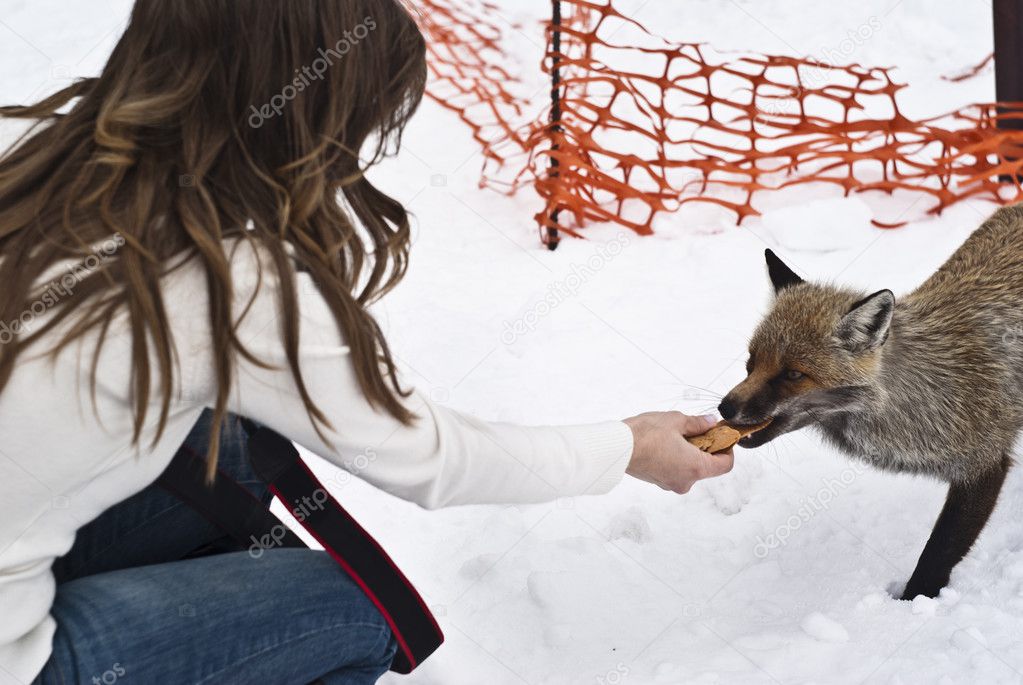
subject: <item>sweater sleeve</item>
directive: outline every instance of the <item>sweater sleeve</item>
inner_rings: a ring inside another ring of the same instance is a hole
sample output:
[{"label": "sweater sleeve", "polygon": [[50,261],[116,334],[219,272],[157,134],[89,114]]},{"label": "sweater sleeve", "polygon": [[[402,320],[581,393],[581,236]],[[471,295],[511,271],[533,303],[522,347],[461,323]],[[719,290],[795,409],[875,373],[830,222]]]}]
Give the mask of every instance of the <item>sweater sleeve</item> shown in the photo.
[{"label": "sweater sleeve", "polygon": [[351,357],[323,300],[307,276],[300,275],[300,361],[303,377],[312,399],[332,424],[330,429],[321,428],[326,442],[315,431],[283,354],[274,289],[262,285],[239,326],[239,337],[258,358],[272,365],[269,369],[240,358],[230,409],[260,422],[328,460],[388,492],[428,508],[464,504],[541,502],[561,497],[609,492],[622,478],[632,452],[632,432],[625,423],[615,421],[588,425],[531,427],[484,421],[436,404],[417,391],[405,403],[419,418],[408,426],[369,404],[358,386]]}]

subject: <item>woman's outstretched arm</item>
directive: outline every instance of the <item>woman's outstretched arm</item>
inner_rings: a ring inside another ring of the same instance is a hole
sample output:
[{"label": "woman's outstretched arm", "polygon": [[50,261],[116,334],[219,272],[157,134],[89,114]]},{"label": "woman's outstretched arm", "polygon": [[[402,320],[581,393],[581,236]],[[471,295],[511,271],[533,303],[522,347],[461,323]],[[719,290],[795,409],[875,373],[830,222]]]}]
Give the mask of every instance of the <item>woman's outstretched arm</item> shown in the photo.
[{"label": "woman's outstretched arm", "polygon": [[407,406],[420,418],[411,425],[404,425],[384,411],[370,405],[360,391],[348,352],[327,309],[308,277],[300,274],[301,304],[301,368],[308,392],[330,422],[333,429],[323,429],[323,439],[314,428],[282,351],[274,289],[264,283],[238,330],[240,339],[259,357],[275,367],[264,369],[241,358],[230,409],[263,423],[323,457],[388,492],[429,508],[461,504],[540,502],[570,496],[607,493],[627,473],[675,492],[686,492],[696,480],[728,472],[732,463],[731,455],[708,456],[687,443],[683,437],[705,431],[709,421],[672,412],[645,414],[628,420],[565,426],[525,426],[484,421],[435,403],[417,391],[407,399]]}]

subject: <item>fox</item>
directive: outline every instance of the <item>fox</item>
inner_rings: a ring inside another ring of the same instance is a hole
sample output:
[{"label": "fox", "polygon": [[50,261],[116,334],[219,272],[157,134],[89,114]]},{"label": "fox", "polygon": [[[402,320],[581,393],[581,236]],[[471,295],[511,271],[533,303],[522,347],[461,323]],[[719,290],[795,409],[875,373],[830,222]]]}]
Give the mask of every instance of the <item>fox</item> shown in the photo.
[{"label": "fox", "polygon": [[953,568],[966,556],[989,520],[1013,461],[1012,451],[1023,424],[1023,204],[1001,208],[988,218],[934,274],[915,290],[897,299],[890,289],[869,293],[833,285],[805,281],[771,250],[766,251],[767,270],[774,291],[772,307],[751,336],[745,379],[728,392],[717,409],[725,420],[738,426],[771,423],[738,443],[744,448],[757,448],[789,432],[811,426],[841,452],[886,472],[918,474],[948,483],[946,500],[900,599],[937,596],[949,582]]}]

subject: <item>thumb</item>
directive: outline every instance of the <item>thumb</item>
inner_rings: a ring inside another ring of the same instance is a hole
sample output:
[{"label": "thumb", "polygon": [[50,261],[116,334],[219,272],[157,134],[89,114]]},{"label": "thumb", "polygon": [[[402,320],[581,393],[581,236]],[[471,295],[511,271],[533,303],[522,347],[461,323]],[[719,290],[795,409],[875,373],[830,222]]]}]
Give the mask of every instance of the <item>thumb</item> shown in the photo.
[{"label": "thumb", "polygon": [[683,436],[688,437],[703,434],[718,423],[718,419],[713,415],[699,416],[701,417],[687,416],[683,416],[680,427],[682,431]]}]

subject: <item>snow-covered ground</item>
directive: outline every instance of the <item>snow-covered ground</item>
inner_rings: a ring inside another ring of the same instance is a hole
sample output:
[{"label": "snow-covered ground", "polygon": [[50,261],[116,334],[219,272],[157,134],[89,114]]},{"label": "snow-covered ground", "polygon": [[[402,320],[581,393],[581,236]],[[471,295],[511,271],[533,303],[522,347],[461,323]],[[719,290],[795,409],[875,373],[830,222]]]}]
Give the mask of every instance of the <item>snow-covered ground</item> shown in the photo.
[{"label": "snow-covered ground", "polygon": [[[907,580],[942,502],[943,487],[923,479],[882,475],[852,463],[804,431],[752,452],[739,451],[734,473],[678,497],[637,482],[625,482],[609,496],[524,507],[469,507],[426,513],[357,481],[334,477],[338,495],[389,548],[434,608],[448,637],[446,646],[406,682],[421,684],[536,683],[998,683],[1023,681],[1023,471],[1013,474],[991,523],[940,599],[910,603],[893,600],[888,587]],[[660,408],[706,413],[743,374],[746,339],[770,300],[761,251],[772,245],[806,276],[905,293],[933,271],[993,208],[985,203],[963,203],[941,216],[886,233],[869,226],[870,212],[862,198],[842,198],[832,188],[811,188],[761,201],[766,215],[737,229],[724,218],[665,218],[656,237],[640,238],[613,227],[595,227],[552,254],[540,248],[531,219],[537,204],[529,191],[510,199],[477,188],[480,154],[456,119],[427,101],[408,132],[405,150],[374,173],[376,179],[416,213],[416,238],[409,278],[378,309],[409,379],[443,402],[491,419],[535,423],[602,420]],[[961,84],[940,79],[978,62],[991,51],[991,4],[984,2],[896,0],[754,2],[750,0],[620,1],[621,8],[672,40],[706,41],[718,48],[796,54],[899,67],[898,76],[912,84],[903,99],[911,116],[934,113],[994,97],[991,71]],[[0,101],[22,102],[52,91],[67,77],[95,73],[108,53],[130,7],[130,1],[0,0]],[[548,5],[540,0],[496,0],[509,22],[523,21],[524,31],[508,29],[522,71],[539,61],[541,37],[528,29]],[[912,198],[870,198],[870,206],[919,219]],[[864,25],[879,27],[849,48],[848,33]],[[561,293],[554,307],[540,305],[551,292]],[[509,334],[519,320],[528,323],[526,333]]]}]

